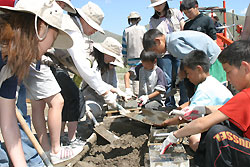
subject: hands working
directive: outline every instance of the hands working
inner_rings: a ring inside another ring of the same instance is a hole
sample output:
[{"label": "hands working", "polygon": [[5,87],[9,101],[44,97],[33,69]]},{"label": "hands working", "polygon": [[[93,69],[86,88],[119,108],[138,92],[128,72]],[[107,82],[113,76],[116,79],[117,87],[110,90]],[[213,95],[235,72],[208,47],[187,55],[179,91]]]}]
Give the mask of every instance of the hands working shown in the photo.
[{"label": "hands working", "polygon": [[104,101],[113,108],[116,108],[117,106],[117,102],[116,101],[117,97],[116,94],[115,94],[110,91],[105,95],[104,96]]},{"label": "hands working", "polygon": [[126,88],[125,91],[127,98],[127,99],[131,99],[132,97],[136,97],[136,95],[134,95],[134,94],[131,89],[132,88]]},{"label": "hands working", "polygon": [[149,99],[148,95],[143,95],[139,97],[139,104],[137,105],[141,106],[146,104]]},{"label": "hands working", "polygon": [[118,95],[119,96],[121,97],[126,101],[129,99],[126,93],[122,91],[118,88],[117,87],[116,92]]},{"label": "hands working", "polygon": [[161,148],[160,154],[164,154],[167,149],[172,145],[178,142],[178,138],[175,137],[172,131],[167,138],[163,141]]},{"label": "hands working", "polygon": [[184,119],[188,121],[191,121],[200,117],[202,117],[202,115],[206,114],[206,111],[205,106],[196,106],[190,107],[188,106],[181,110],[172,110],[169,114],[179,115]]}]

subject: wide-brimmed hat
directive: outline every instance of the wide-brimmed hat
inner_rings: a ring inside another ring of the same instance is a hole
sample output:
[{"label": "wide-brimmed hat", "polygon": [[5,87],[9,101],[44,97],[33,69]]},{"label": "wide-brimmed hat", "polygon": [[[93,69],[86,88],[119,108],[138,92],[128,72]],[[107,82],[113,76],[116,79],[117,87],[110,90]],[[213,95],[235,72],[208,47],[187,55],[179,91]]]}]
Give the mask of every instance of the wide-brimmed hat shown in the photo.
[{"label": "wide-brimmed hat", "polygon": [[100,26],[102,22],[104,17],[104,13],[103,12],[99,6],[90,1],[80,9],[81,8],[76,8],[76,10],[79,14],[91,27],[104,34],[106,34],[105,33],[102,27]]},{"label": "wide-brimmed hat", "polygon": [[70,1],[71,0],[57,0],[55,1],[60,1],[65,3],[66,5],[64,9],[66,11],[72,13],[76,13],[76,11],[73,5]]},{"label": "wide-brimmed hat", "polygon": [[111,37],[107,37],[102,43],[94,43],[93,46],[98,50],[103,53],[113,57],[115,57],[115,58],[120,60],[122,56],[122,45],[115,39]]},{"label": "wide-brimmed hat", "polygon": [[154,7],[162,4],[168,0],[151,0],[151,4],[147,7]]},{"label": "wide-brimmed hat", "polygon": [[15,7],[0,6],[0,10],[4,9],[6,10],[20,12],[29,13],[33,14],[37,16],[49,25],[57,29],[58,29],[58,35],[56,39],[53,44],[54,49],[55,48],[62,49],[67,49],[73,46],[73,41],[71,37],[61,28],[62,21],[63,11],[59,5],[53,0],[36,0],[38,1],[30,0],[19,0]]},{"label": "wide-brimmed hat", "polygon": [[114,62],[110,62],[111,65],[117,66],[123,68],[124,68],[124,63],[122,59],[123,58],[118,58],[120,59],[115,59],[115,61]]},{"label": "wide-brimmed hat", "polygon": [[140,18],[141,17],[138,12],[131,12],[128,17],[128,19],[136,18]]}]

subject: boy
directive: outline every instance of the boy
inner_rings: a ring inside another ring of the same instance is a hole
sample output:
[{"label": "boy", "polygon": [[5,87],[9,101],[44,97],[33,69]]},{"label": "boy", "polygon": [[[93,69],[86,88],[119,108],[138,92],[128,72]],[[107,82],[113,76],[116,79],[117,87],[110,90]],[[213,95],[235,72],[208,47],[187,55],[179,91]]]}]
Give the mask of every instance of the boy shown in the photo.
[{"label": "boy", "polygon": [[125,87],[129,89],[129,77],[134,80],[139,79],[139,106],[152,109],[157,109],[160,107],[164,104],[163,99],[164,94],[166,90],[166,79],[162,70],[156,65],[157,61],[157,56],[158,55],[153,52],[146,52],[143,50],[140,55],[140,57],[142,64],[133,69],[129,69],[131,70],[125,74]]},{"label": "boy", "polygon": [[[195,93],[192,97],[188,103],[189,107],[188,108],[199,105],[200,106],[213,105],[213,106],[217,105],[221,105],[225,104],[228,100],[232,98],[232,95],[230,91],[223,85],[217,80],[209,74],[209,69],[210,65],[209,60],[207,56],[203,51],[195,50],[189,53],[182,61],[182,63],[184,67],[185,72],[187,73],[187,77],[190,81],[192,83],[197,86]],[[179,119],[179,115],[175,117],[167,120],[163,122],[162,126],[171,125],[175,125],[186,122],[191,121],[189,118],[184,116],[183,119]],[[200,134],[196,134],[198,135],[192,135],[189,139],[189,146],[195,151],[197,150],[200,139]],[[180,113],[179,111],[173,110],[171,114],[175,114],[175,112]],[[183,115],[185,114],[184,112]]]},{"label": "boy", "polygon": [[[209,167],[214,166],[249,166],[250,162],[250,121],[249,108],[250,84],[250,41],[237,41],[232,44],[223,50],[219,56],[219,60],[222,64],[227,76],[228,81],[240,92],[237,94],[225,104],[222,107],[214,106],[207,107],[203,106],[197,106],[188,111],[191,115],[196,113],[196,115],[205,114],[209,114],[204,117],[199,118],[191,122],[184,127],[170,134],[165,140],[163,145],[162,154],[172,144],[177,142],[179,138],[203,132],[202,134],[201,141],[195,155],[195,164],[198,166],[205,166]],[[218,124],[228,119],[230,122],[230,126]]]}]

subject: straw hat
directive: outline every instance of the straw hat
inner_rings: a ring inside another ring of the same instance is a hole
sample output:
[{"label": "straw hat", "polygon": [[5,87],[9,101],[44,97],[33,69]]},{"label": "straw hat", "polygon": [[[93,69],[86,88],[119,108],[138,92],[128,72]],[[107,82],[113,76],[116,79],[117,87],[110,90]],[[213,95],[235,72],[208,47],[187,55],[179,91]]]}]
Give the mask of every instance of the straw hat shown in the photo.
[{"label": "straw hat", "polygon": [[107,37],[102,43],[94,43],[94,45],[93,46],[98,50],[103,53],[111,56],[116,58],[117,59],[121,59],[122,55],[122,45],[115,39],[111,37]]},{"label": "straw hat", "polygon": [[136,18],[140,18],[141,17],[138,12],[131,12],[128,17],[128,19]]},{"label": "straw hat", "polygon": [[90,1],[80,9],[81,8],[76,8],[76,10],[79,14],[91,27],[104,34],[105,34],[104,30],[100,26],[104,17],[104,13],[103,12],[99,6]]},{"label": "straw hat", "polygon": [[72,47],[73,43],[72,39],[61,27],[62,21],[63,11],[59,5],[54,1],[48,0],[39,0],[34,2],[34,0],[19,0],[15,7],[0,6],[0,10],[5,9],[11,11],[21,12],[34,14],[40,18],[45,22],[51,26],[59,30],[58,35],[56,39],[53,44],[54,49],[55,48],[62,49],[66,49]]},{"label": "straw hat", "polygon": [[76,13],[76,11],[73,5],[70,1],[71,0],[57,0],[55,1],[60,1],[65,3],[66,5],[67,6],[63,9],[66,11],[72,13]]},{"label": "straw hat", "polygon": [[147,7],[154,7],[162,4],[168,0],[151,0],[151,4]]}]

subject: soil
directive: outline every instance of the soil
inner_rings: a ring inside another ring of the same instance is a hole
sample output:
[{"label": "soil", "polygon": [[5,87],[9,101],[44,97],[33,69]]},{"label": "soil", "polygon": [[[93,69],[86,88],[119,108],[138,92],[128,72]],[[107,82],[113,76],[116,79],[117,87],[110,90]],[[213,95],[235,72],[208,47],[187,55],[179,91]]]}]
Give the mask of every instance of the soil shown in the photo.
[{"label": "soil", "polygon": [[[92,147],[88,153],[81,161],[74,166],[92,167],[96,166],[101,167],[112,167],[116,166],[123,167],[131,166],[135,167],[144,166],[148,164],[148,155],[147,157],[148,149],[147,145],[148,141],[148,135],[150,131],[150,126],[130,119],[128,118],[121,117],[117,118],[105,118],[104,123],[106,128],[116,135],[120,137],[120,139],[115,141],[113,144],[108,143],[107,141],[100,136],[98,136],[96,144],[92,146]],[[78,133],[81,133],[81,131],[78,130]],[[86,130],[85,133],[86,135]]]}]

